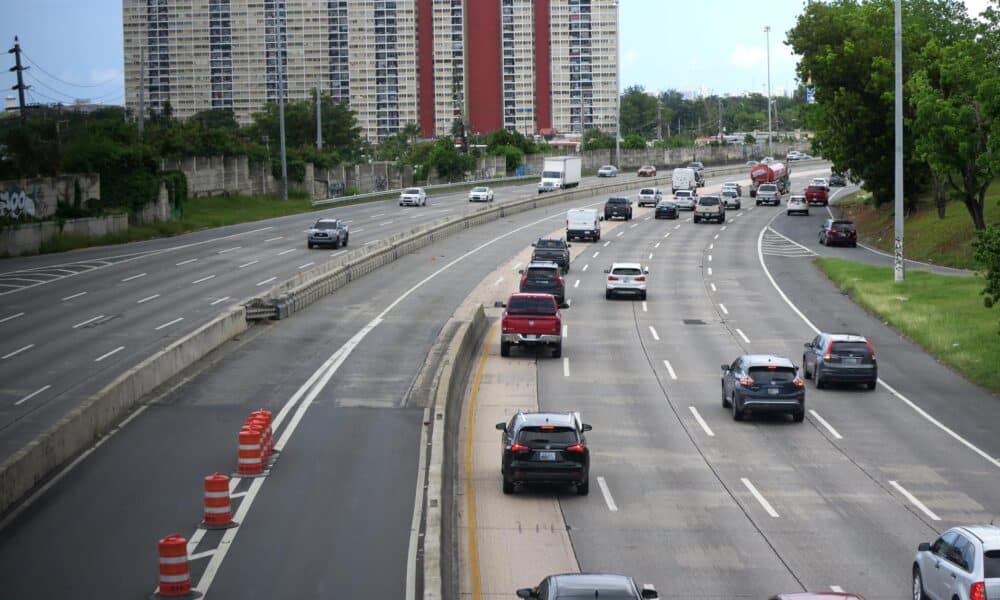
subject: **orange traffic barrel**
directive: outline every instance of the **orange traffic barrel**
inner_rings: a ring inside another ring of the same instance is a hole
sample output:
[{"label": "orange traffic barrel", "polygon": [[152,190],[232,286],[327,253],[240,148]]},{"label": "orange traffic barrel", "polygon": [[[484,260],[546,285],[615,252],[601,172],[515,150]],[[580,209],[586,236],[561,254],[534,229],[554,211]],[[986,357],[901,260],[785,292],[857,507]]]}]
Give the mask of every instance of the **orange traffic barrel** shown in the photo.
[{"label": "orange traffic barrel", "polygon": [[159,540],[159,584],[158,595],[166,597],[179,597],[191,595],[191,585],[187,553],[187,540],[179,534],[173,534]]},{"label": "orange traffic barrel", "polygon": [[250,414],[252,418],[263,418],[266,423],[266,434],[268,442],[266,445],[266,451],[268,455],[275,453],[274,446],[274,441],[272,423],[273,419],[271,411],[264,409],[259,409]]},{"label": "orange traffic barrel", "polygon": [[205,529],[224,529],[236,526],[236,522],[232,520],[229,485],[230,481],[229,477],[217,473],[204,477],[204,518],[200,526]]},{"label": "orange traffic barrel", "polygon": [[261,429],[263,432],[262,446],[261,446],[263,458],[265,461],[270,457],[271,451],[271,447],[273,442],[270,421],[266,417],[253,413],[246,421],[246,426],[255,426]]},{"label": "orange traffic barrel", "polygon": [[261,441],[262,443],[263,433],[259,428],[252,425],[245,425],[239,432],[238,470],[238,475],[260,475],[263,471],[263,463]]}]

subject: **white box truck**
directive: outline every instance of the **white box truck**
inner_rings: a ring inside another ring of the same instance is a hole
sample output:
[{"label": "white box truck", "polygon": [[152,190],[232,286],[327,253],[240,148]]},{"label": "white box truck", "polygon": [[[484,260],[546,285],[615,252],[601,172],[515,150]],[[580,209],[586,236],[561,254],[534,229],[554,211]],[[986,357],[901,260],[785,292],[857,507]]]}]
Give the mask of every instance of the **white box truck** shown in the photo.
[{"label": "white box truck", "polygon": [[553,157],[545,158],[541,178],[538,187],[538,193],[570,188],[578,186],[581,180],[582,160],[579,156],[565,156],[563,157]]},{"label": "white box truck", "polygon": [[566,239],[568,241],[574,238],[587,239],[594,241],[599,241],[601,237],[601,215],[599,209],[589,208],[568,209],[566,220]]},{"label": "white box truck", "polygon": [[671,183],[672,193],[676,194],[677,190],[697,190],[698,184],[696,173],[693,168],[675,168],[672,173]]}]

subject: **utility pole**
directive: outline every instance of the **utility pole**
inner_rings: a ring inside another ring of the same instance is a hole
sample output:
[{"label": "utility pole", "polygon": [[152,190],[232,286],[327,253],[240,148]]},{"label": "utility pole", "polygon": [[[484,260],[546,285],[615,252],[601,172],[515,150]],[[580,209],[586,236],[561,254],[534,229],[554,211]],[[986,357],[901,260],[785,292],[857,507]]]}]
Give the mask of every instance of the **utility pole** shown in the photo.
[{"label": "utility pole", "polygon": [[620,27],[620,1],[616,1],[614,5],[616,12],[616,19],[615,23],[616,27],[616,85],[615,89],[616,99],[616,126],[615,145],[616,167],[622,169],[621,158],[621,148],[620,144],[621,134],[621,88],[620,83],[621,55],[620,48],[621,44]]},{"label": "utility pole", "polygon": [[145,111],[144,92],[146,86],[145,75],[145,67],[144,48],[140,48],[140,70],[139,79],[138,102],[138,118],[137,123],[138,133],[138,137],[141,142],[144,131],[144,115]]},{"label": "utility pole", "polygon": [[899,283],[904,281],[905,274],[903,248],[904,218],[903,191],[903,136],[902,79],[901,0],[895,0],[894,5],[895,45],[895,100],[894,104],[895,116],[895,127],[894,204],[895,213],[894,224],[894,282]]},{"label": "utility pole", "polygon": [[657,121],[658,135],[658,139],[662,140],[663,138],[662,110],[662,104],[658,97],[657,102]]},{"label": "utility pole", "polygon": [[720,95],[718,98],[718,119],[719,123],[718,130],[718,136],[720,143],[723,141],[722,118],[722,99]]},{"label": "utility pole", "polygon": [[323,144],[321,118],[321,104],[320,87],[318,84],[316,88],[316,146],[317,150],[322,151]]},{"label": "utility pole", "polygon": [[278,90],[279,130],[280,158],[281,162],[282,194],[282,199],[287,202],[288,198],[287,164],[286,155],[285,124],[284,111],[284,75],[283,68],[284,52],[283,37],[280,30],[276,25],[275,29],[277,38],[276,48],[277,58]]},{"label": "utility pole", "polygon": [[10,68],[9,71],[16,71],[17,84],[10,89],[18,91],[19,101],[19,114],[22,124],[26,118],[26,113],[25,90],[31,87],[25,85],[23,81],[23,71],[28,68],[21,65],[21,50],[17,36],[15,36],[14,45],[8,52],[15,55],[15,66]]},{"label": "utility pole", "polygon": [[771,28],[769,25],[764,27],[764,31],[766,35],[767,55],[767,71],[768,125],[768,154],[769,156],[773,154],[772,145],[772,122],[771,89],[770,60],[770,54],[769,33]]}]

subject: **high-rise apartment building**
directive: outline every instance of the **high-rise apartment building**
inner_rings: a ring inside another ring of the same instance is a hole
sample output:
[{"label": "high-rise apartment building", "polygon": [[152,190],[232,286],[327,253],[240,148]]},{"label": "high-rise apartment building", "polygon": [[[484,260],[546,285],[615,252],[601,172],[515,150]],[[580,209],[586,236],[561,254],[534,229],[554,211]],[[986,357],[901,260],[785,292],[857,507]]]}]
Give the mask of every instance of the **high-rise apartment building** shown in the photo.
[{"label": "high-rise apartment building", "polygon": [[506,128],[529,134],[551,131],[578,133],[593,126],[613,132],[616,118],[617,12],[615,0],[124,0],[126,105],[136,110],[141,88],[147,110],[162,111],[168,102],[175,116],[183,118],[211,108],[230,108],[244,124],[268,101],[277,100],[280,86],[289,100],[311,98],[317,88],[355,110],[366,137],[377,142],[409,123],[417,123],[425,136],[449,134],[456,119],[461,119],[474,133]]}]

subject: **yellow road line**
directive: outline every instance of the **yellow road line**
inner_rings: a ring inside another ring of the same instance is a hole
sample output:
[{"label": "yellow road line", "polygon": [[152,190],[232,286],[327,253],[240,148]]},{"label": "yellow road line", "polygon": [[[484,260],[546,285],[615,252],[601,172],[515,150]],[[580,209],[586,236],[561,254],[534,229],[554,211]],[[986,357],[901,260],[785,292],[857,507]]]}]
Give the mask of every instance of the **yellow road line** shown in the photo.
[{"label": "yellow road line", "polygon": [[480,359],[471,389],[470,396],[466,429],[466,441],[464,463],[466,482],[467,514],[468,524],[468,546],[472,600],[481,600],[482,594],[477,539],[477,519],[476,515],[472,465],[472,459],[476,405],[481,380],[493,341],[499,324],[495,323],[491,328],[482,350]]}]

